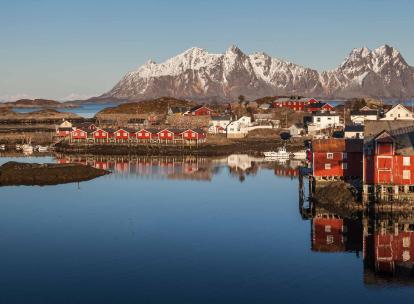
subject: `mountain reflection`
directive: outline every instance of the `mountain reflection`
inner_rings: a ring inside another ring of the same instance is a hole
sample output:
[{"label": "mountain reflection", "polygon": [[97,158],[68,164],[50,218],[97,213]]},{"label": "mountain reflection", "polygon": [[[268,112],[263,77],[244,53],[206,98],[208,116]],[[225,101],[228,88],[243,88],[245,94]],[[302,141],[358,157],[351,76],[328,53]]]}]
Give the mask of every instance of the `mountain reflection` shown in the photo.
[{"label": "mountain reflection", "polygon": [[296,178],[298,175],[298,167],[302,163],[293,161],[280,163],[260,157],[255,157],[244,154],[235,154],[224,157],[209,158],[207,157],[183,156],[124,156],[70,155],[58,154],[55,156],[57,162],[62,164],[67,163],[78,163],[115,172],[117,177],[122,176],[130,178],[163,178],[181,180],[188,180],[209,181],[222,170],[227,168],[229,174],[243,182],[247,176],[254,176],[260,170],[273,170],[275,175],[285,177]]}]

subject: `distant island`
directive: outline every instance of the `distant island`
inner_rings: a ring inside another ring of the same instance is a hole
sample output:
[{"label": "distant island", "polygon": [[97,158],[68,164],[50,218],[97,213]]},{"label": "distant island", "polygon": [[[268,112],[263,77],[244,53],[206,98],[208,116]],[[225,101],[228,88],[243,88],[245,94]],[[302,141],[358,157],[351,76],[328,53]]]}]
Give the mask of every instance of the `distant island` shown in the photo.
[{"label": "distant island", "polygon": [[5,108],[60,108],[74,108],[79,107],[79,104],[74,103],[70,102],[60,102],[55,100],[43,99],[20,99],[20,100],[9,102],[0,103],[0,107]]}]

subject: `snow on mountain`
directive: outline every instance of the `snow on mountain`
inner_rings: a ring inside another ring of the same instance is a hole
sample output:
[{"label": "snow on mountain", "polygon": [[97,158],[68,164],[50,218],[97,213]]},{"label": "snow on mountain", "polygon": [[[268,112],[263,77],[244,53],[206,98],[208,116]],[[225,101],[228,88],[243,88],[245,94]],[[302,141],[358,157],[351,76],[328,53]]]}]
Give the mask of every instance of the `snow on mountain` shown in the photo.
[{"label": "snow on mountain", "polygon": [[121,80],[113,89],[100,97],[138,100],[166,96],[199,100],[209,100],[226,101],[235,99],[241,94],[250,99],[257,98],[268,95],[301,95],[338,98],[365,96],[392,98],[397,98],[407,96],[414,96],[414,68],[408,65],[398,51],[387,44],[372,51],[367,48],[354,49],[339,67],[333,70],[320,73],[315,70],[274,58],[262,52],[246,55],[236,46],[232,46],[223,54],[210,54],[206,50],[198,48],[192,48],[162,63],[158,64],[151,60],[136,70],[128,73]]}]

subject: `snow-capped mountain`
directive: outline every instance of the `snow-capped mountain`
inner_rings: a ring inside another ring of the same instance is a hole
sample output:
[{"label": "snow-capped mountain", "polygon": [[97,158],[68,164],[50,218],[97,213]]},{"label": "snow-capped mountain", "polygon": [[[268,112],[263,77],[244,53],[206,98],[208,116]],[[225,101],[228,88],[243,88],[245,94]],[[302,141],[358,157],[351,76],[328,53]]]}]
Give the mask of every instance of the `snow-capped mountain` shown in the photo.
[{"label": "snow-capped mountain", "polygon": [[136,70],[125,75],[112,90],[100,97],[104,98],[112,98],[137,100],[167,96],[199,100],[211,100],[224,101],[233,100],[240,95],[244,95],[250,99],[271,95],[299,95],[338,98],[342,98],[366,96],[386,98],[414,97],[414,68],[408,65],[398,51],[387,44],[372,51],[366,48],[354,49],[339,67],[333,70],[320,73],[315,70],[271,57],[264,53],[244,54],[237,46],[232,46],[223,54],[211,54],[201,48],[192,48],[162,63],[158,64],[151,60]]}]

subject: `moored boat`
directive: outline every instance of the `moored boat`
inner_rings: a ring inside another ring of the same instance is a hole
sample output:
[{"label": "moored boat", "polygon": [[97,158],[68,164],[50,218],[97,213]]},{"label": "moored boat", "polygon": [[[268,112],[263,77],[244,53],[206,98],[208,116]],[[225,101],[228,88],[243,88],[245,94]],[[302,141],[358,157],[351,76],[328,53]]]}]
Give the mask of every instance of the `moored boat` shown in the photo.
[{"label": "moored boat", "polygon": [[36,151],[43,153],[48,151],[48,147],[46,146],[37,145],[35,148]]},{"label": "moored boat", "polygon": [[293,159],[302,160],[306,159],[307,155],[307,151],[306,150],[302,150],[300,151],[294,152],[292,153]]},{"label": "moored boat", "polygon": [[33,146],[29,144],[25,144],[23,145],[22,146],[22,150],[24,154],[32,154],[34,149],[33,150]]},{"label": "moored boat", "polygon": [[263,153],[266,158],[287,159],[291,158],[290,157],[290,153],[286,151],[286,147],[284,146],[278,148],[277,151],[271,151],[265,152]]}]

